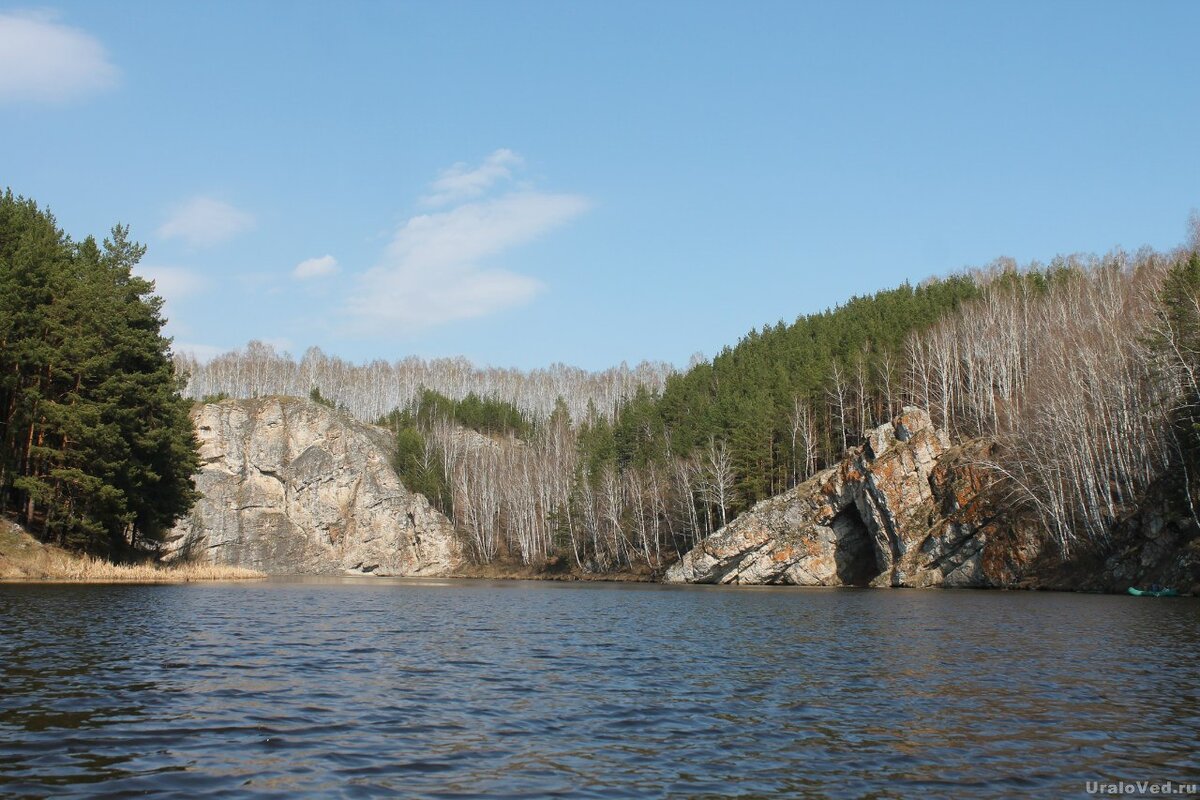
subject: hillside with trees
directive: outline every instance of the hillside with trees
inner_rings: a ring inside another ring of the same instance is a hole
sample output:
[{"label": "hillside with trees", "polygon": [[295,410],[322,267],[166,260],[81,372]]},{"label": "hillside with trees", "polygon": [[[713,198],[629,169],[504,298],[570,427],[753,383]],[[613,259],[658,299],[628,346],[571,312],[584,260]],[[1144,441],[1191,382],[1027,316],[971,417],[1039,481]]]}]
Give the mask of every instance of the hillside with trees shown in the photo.
[{"label": "hillside with trees", "polygon": [[564,403],[519,434],[510,431],[473,447],[448,415],[423,419],[421,446],[409,445],[425,476],[435,472],[443,507],[471,542],[476,560],[513,559],[532,565],[565,558],[581,571],[657,570],[760,499],[782,492],[833,462],[863,434],[908,404],[922,406],[958,440],[986,438],[998,443],[988,468],[1001,475],[1008,514],[1034,516],[1062,555],[1105,547],[1114,526],[1136,509],[1147,490],[1179,477],[1183,485],[1166,488],[1179,512],[1194,515],[1200,312],[1200,255],[1183,249],[1170,253],[1117,251],[1101,257],[1072,257],[1022,267],[1003,260],[984,270],[853,299],[844,306],[752,333],[714,359],[667,379],[662,393],[640,386],[609,415],[593,406],[575,421]]},{"label": "hillside with trees", "polygon": [[161,302],[152,284],[131,272],[146,250],[129,238],[128,228],[117,225],[101,244],[90,236],[76,242],[58,227],[53,216],[33,202],[6,191],[0,198],[0,513],[16,514],[28,528],[57,543],[115,557],[156,540],[193,504],[193,476],[199,465],[189,411],[191,403],[181,397],[167,339],[162,334]]},{"label": "hillside with trees", "polygon": [[[735,345],[681,373],[653,364],[592,374],[560,366],[527,372],[478,368],[462,360],[380,362],[356,367],[311,349],[299,362],[257,344],[204,365],[179,361],[194,372],[189,391],[234,394],[308,393],[391,428],[397,438],[396,470],[453,520],[476,563],[567,564],[579,572],[657,571],[760,500],[779,494],[835,461],[869,429],[888,420],[905,405],[921,406],[957,440],[988,438],[998,444],[988,468],[1002,477],[1008,512],[1035,518],[1062,554],[1101,547],[1148,490],[1179,475],[1183,485],[1169,489],[1177,507],[1192,515],[1200,421],[1200,261],[1195,248],[1067,257],[1022,266],[1002,258],[988,267],[853,298],[839,307],[752,331]],[[398,398],[386,414],[376,410]]]}]

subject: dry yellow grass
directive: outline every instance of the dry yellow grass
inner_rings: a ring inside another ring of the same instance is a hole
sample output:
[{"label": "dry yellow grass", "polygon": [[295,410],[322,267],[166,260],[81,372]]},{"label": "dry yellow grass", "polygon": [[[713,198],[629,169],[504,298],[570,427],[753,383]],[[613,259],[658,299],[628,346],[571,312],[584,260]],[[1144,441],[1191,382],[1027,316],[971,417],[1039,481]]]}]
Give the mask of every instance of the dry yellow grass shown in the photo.
[{"label": "dry yellow grass", "polygon": [[34,581],[100,583],[124,582],[147,583],[167,583],[201,581],[241,580],[263,578],[264,574],[253,570],[209,564],[185,564],[166,566],[151,563],[145,564],[121,565],[91,557],[74,554],[59,548],[39,542],[19,527],[0,519],[0,581]]}]

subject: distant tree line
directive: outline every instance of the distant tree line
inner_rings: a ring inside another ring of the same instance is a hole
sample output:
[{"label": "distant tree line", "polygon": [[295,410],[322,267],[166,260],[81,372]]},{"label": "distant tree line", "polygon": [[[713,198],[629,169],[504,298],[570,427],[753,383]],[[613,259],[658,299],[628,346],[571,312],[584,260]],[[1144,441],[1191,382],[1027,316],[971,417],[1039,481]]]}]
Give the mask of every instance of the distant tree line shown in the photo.
[{"label": "distant tree line", "polygon": [[167,339],[162,336],[161,299],[154,295],[153,284],[131,273],[146,249],[129,238],[128,228],[117,225],[101,244],[91,237],[76,242],[63,232],[49,212],[8,190],[0,198],[0,513],[18,514],[27,525],[59,543],[114,555],[157,540],[195,501],[192,477],[199,465],[188,402],[182,398]]},{"label": "distant tree line", "polygon": [[393,362],[378,360],[363,364],[354,364],[311,347],[298,360],[262,342],[252,341],[245,347],[203,362],[186,353],[174,356],[178,373],[186,378],[185,395],[195,399],[220,396],[242,398],[276,395],[303,397],[317,386],[325,399],[362,420],[375,420],[397,408],[407,408],[426,388],[456,401],[470,395],[502,399],[530,417],[547,417],[554,409],[558,399],[564,399],[574,419],[582,418],[590,403],[604,414],[614,414],[617,406],[640,386],[658,392],[674,369],[667,363],[644,362],[632,368],[623,364],[597,373],[561,364],[530,370],[477,366],[464,358],[425,359],[410,357]]}]

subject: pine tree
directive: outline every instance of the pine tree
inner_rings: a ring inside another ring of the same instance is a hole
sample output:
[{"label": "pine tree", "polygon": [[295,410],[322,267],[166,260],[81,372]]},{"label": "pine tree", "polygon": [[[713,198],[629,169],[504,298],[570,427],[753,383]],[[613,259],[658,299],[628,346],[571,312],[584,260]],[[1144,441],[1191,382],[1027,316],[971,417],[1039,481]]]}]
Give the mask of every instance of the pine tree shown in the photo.
[{"label": "pine tree", "polygon": [[50,214],[8,190],[0,200],[0,414],[0,508],[19,508],[27,524],[66,544],[115,555],[131,547],[156,541],[195,501],[192,476],[200,465],[187,401],[183,399],[162,328],[161,299],[153,295],[153,284],[131,273],[146,249],[129,239],[127,228],[116,226],[101,248],[91,237],[76,244],[59,229]]}]

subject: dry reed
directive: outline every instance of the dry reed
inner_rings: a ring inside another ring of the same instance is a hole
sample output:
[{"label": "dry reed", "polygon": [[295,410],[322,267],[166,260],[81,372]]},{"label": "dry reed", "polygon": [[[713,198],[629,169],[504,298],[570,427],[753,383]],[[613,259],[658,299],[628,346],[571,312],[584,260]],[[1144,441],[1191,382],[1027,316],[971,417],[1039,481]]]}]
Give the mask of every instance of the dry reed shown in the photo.
[{"label": "dry reed", "polygon": [[164,565],[152,563],[134,564],[116,564],[89,556],[79,555],[39,542],[18,527],[0,520],[0,581],[31,581],[101,583],[129,582],[136,583],[167,583],[258,579],[266,576],[262,572],[236,567],[199,563],[185,563],[174,565]]}]

